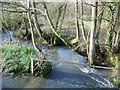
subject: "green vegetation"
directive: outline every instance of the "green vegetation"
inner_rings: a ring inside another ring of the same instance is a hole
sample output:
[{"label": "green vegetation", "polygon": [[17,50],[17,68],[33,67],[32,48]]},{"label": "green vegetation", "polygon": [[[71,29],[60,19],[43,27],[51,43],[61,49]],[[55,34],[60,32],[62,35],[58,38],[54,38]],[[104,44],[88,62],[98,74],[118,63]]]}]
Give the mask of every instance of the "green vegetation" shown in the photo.
[{"label": "green vegetation", "polygon": [[[27,46],[16,44],[5,44],[1,47],[3,48],[0,48],[0,53],[4,59],[3,62],[2,61],[4,68],[5,66],[5,71],[8,72],[12,75],[27,75],[31,73],[31,58],[35,58],[37,57],[36,52],[31,48],[33,47]],[[42,67],[43,68],[42,70],[40,69],[41,67],[38,68],[37,67],[37,72],[36,71],[35,69],[35,73],[34,75],[37,76],[46,76],[51,72],[52,64],[50,62],[46,61],[44,62],[45,66],[46,67]],[[36,75],[36,73],[39,73],[41,74],[39,74]],[[37,63],[36,61],[34,64],[34,66],[36,62]],[[39,72],[38,71],[39,68]]]},{"label": "green vegetation", "polygon": [[113,75],[111,79],[112,82],[116,85],[120,86],[120,77],[119,76],[120,72],[119,74],[120,62],[120,54],[110,53],[108,54],[107,55],[107,64],[108,62],[111,66],[115,67],[116,70],[113,70]]},{"label": "green vegetation", "polygon": [[33,75],[36,76],[38,76],[47,77],[52,70],[52,63],[48,61],[43,61],[41,66],[40,67],[41,61],[34,61],[34,71]]},{"label": "green vegetation", "polygon": [[113,82],[113,84],[118,86],[119,88],[120,86],[120,77],[118,76],[114,77],[111,79],[111,82]]},{"label": "green vegetation", "polygon": [[112,54],[114,53],[110,53],[108,54],[107,55],[107,62],[113,66],[116,67],[120,67],[120,54],[114,54],[116,53]]},{"label": "green vegetation", "polygon": [[[2,7],[2,26],[3,24],[2,31],[4,32],[8,32],[9,36],[9,38],[12,38],[8,30],[13,30],[13,35],[15,38],[19,38],[21,40],[31,41],[33,45],[34,49],[40,53],[39,55],[44,56],[44,52],[43,54],[42,51],[37,45],[43,44],[50,46],[60,46],[65,45],[71,49],[77,52],[77,53],[86,57],[89,65],[96,65],[102,67],[107,67],[120,68],[120,13],[120,1],[116,2],[91,2],[93,3],[85,2],[81,2],[80,4],[79,0],[75,0],[75,3],[64,2],[58,3],[49,3],[44,2],[36,3],[35,0],[27,0],[31,3],[24,4],[19,2],[2,2],[0,3]],[[31,72],[30,66],[31,62],[31,58],[35,58],[38,57],[34,50],[30,47],[25,46],[17,44],[13,44],[7,45],[5,44],[0,50],[0,52],[4,59],[5,59],[3,63],[6,68],[8,72],[16,74],[26,74]],[[52,64],[49,62],[45,61],[45,62],[41,60],[42,58],[38,58],[40,59],[38,62],[37,60],[33,61],[34,76],[42,76],[46,77],[49,72],[51,72],[52,68]],[[116,73],[116,75],[112,78],[112,82],[115,84],[120,84],[120,81]],[[29,4],[29,7],[27,7],[27,4]],[[117,72],[119,71],[114,71]]]},{"label": "green vegetation", "polygon": [[9,45],[5,44],[1,49],[0,47],[0,52],[4,59],[3,62],[3,64],[7,70],[7,71],[11,73],[12,72],[14,72],[14,74],[24,74],[29,72],[30,70],[29,71],[30,67],[29,68],[30,64],[30,58],[35,57],[35,53],[30,47],[24,46],[20,46],[16,44],[12,45]]}]

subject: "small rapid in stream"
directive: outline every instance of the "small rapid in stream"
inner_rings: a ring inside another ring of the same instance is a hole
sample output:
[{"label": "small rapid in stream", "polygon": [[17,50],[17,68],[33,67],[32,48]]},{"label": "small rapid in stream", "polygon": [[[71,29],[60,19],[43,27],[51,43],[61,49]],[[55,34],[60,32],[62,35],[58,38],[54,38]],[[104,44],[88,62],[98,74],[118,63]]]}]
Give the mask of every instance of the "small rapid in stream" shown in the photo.
[{"label": "small rapid in stream", "polygon": [[[2,75],[2,85],[3,87],[14,88],[98,88],[96,87],[105,88],[114,88],[114,84],[113,86],[112,84],[105,75],[99,72],[99,70],[92,68],[91,67],[87,65],[87,61],[86,61],[85,57],[81,56],[74,52],[70,49],[66,47],[62,46],[63,47],[50,47],[41,45],[40,47],[44,53],[47,52],[49,52],[47,56],[46,55],[46,60],[48,60],[52,61],[53,67],[53,69],[49,76],[46,78],[39,77],[25,76],[17,77],[13,78],[9,76]],[[8,34],[4,33],[6,34],[0,34],[0,39],[2,39],[2,41],[7,40],[8,40]],[[17,40],[13,37],[12,37],[13,41],[15,41]],[[23,42],[21,43],[26,45],[26,43]],[[0,45],[1,47],[3,46],[1,45]],[[11,35],[12,36],[12,32]]]}]

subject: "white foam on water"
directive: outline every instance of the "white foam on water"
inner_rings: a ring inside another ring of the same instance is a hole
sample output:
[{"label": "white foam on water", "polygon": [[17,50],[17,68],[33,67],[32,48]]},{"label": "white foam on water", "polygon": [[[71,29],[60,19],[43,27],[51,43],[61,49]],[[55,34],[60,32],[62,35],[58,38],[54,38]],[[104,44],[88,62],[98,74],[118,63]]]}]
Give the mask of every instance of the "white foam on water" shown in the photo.
[{"label": "white foam on water", "polygon": [[93,75],[90,75],[90,79],[91,78],[97,82],[99,83],[100,87],[102,87],[113,88],[114,87],[112,83],[107,79],[103,77],[101,73],[97,72],[97,70],[96,69],[85,66],[81,66],[75,65],[78,69],[87,74],[92,74],[91,73],[96,75],[94,76],[99,76],[97,77],[101,79],[96,79],[98,78],[91,76]]},{"label": "white foam on water", "polygon": [[83,72],[86,73],[93,73],[94,72],[95,74],[96,70],[93,68],[91,68],[86,66],[82,66],[74,65]]},{"label": "white foam on water", "polygon": [[108,80],[103,78],[104,81],[105,79],[106,83],[103,81],[101,81],[91,76],[90,78],[91,78],[99,83],[100,86],[106,88],[104,87],[108,88],[112,88],[113,86]]}]

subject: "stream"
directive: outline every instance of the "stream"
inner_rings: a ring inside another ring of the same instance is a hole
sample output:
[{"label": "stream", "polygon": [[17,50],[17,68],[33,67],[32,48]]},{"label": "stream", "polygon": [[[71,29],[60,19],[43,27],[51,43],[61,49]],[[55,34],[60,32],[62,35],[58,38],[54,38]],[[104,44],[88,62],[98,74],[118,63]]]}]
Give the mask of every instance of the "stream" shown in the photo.
[{"label": "stream", "polygon": [[[50,47],[48,46],[40,45],[40,47],[44,53],[47,52],[48,52],[48,56],[47,54],[46,59],[53,62],[53,69],[49,76],[46,78],[29,76],[25,76],[17,77],[13,78],[9,76],[2,75],[2,87],[5,88],[95,88],[99,87],[102,88],[114,88],[117,86],[111,85],[113,84],[109,81],[108,76],[110,76],[110,72],[106,70],[90,68],[87,64],[86,58],[74,52],[70,49],[64,46],[60,47]],[[10,40],[8,38],[8,34],[6,33],[2,34],[0,34],[0,42],[6,41]],[[29,44],[26,42],[20,41],[21,44],[27,45]],[[12,32],[10,32],[11,35],[14,42],[17,40],[12,36]],[[0,47],[2,47],[2,44],[0,44]],[[30,43],[29,43],[30,46],[32,44]]]}]

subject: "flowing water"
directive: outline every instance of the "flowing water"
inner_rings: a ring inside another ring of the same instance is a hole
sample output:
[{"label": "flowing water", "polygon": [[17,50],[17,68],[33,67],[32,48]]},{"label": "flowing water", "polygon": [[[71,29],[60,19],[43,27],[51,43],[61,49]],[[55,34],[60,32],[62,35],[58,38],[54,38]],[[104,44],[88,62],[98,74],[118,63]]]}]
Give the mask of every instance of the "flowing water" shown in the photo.
[{"label": "flowing water", "polygon": [[[114,87],[105,75],[100,72],[97,69],[91,68],[85,63],[87,63],[86,59],[82,56],[74,52],[70,49],[66,47],[56,47],[40,46],[40,47],[44,53],[48,53],[46,57],[46,59],[52,61],[53,65],[53,69],[49,76],[47,78],[35,77],[29,76],[17,77],[13,78],[9,76],[6,76],[2,75],[2,85],[3,87],[14,88],[94,88],[98,87],[107,88],[112,88]],[[7,34],[2,34],[4,35],[0,35],[0,39],[1,38],[4,40],[8,40],[8,38]],[[12,39],[16,40],[13,36]],[[24,42],[21,44],[25,44]],[[11,34],[12,36],[12,33]]]}]

